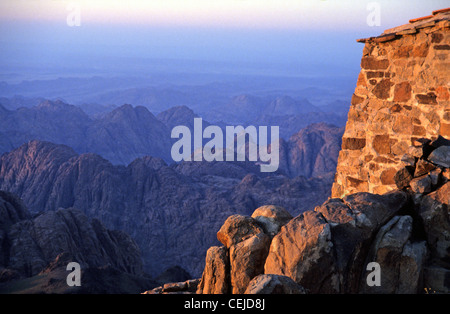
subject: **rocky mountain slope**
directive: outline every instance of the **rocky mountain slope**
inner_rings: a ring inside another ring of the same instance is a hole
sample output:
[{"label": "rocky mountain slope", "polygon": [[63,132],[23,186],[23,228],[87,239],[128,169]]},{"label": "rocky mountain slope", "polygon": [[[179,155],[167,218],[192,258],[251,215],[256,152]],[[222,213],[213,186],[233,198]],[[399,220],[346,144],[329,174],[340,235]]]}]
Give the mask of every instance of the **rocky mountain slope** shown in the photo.
[{"label": "rocky mountain slope", "polygon": [[[100,221],[95,219],[90,220],[79,210],[72,208],[45,212],[32,216],[25,207],[20,199],[9,193],[0,191],[0,292],[5,293],[107,293],[135,293],[155,283],[144,274],[141,256],[136,244],[125,232],[106,229]],[[81,287],[69,287],[66,283],[66,278],[69,273],[66,269],[69,262],[76,262],[80,264],[81,270]]]},{"label": "rocky mountain slope", "polygon": [[159,274],[170,266],[180,265],[193,275],[199,275],[203,267],[203,257],[206,249],[215,243],[214,233],[230,214],[249,214],[254,208],[266,204],[274,204],[284,207],[294,214],[310,209],[328,197],[333,176],[308,179],[302,177],[290,178],[282,174],[262,175],[254,164],[242,162],[196,162],[167,165],[162,159],[150,157],[138,158],[127,166],[114,166],[108,161],[95,154],[78,154],[67,146],[37,141],[32,141],[0,158],[0,188],[19,195],[33,213],[53,211],[59,208],[77,208],[89,217],[99,219],[108,228],[125,231],[133,238],[141,249],[146,271],[153,275]]},{"label": "rocky mountain slope", "polygon": [[80,153],[88,152],[100,154],[115,164],[128,164],[136,158],[148,155],[157,156],[169,161],[171,143],[169,129],[144,107],[124,105],[104,115],[98,119],[92,119],[79,108],[60,101],[45,101],[34,107],[28,108],[20,108],[14,111],[10,111],[0,106],[0,152],[8,152],[31,140],[42,140],[70,146],[76,151]]},{"label": "rocky mountain slope", "polygon": [[282,141],[280,147],[280,169],[291,177],[301,176],[308,177],[315,177],[330,174],[334,175],[341,146],[341,140],[344,129],[331,125],[323,123],[318,123],[310,125],[291,136],[288,141]]}]

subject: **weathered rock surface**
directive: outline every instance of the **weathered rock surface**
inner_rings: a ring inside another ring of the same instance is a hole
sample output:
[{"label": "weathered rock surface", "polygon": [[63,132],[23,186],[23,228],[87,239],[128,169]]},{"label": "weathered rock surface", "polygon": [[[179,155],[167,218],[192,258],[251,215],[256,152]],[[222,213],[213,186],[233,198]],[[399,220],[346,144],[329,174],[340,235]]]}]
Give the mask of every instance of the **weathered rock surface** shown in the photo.
[{"label": "weathered rock surface", "polygon": [[387,293],[408,294],[420,292],[423,268],[427,252],[425,241],[412,243],[410,240],[412,234],[413,220],[411,216],[395,216],[379,230],[372,247],[372,255],[369,259],[378,262],[382,271],[381,280],[381,285],[370,287],[363,285],[365,293]]},{"label": "weathered rock surface", "polygon": [[197,293],[204,294],[225,294],[231,292],[230,269],[229,254],[226,248],[222,246],[223,247],[211,247],[207,252],[206,257],[205,268],[198,288]]},{"label": "weathered rock surface", "polygon": [[8,230],[8,237],[10,246],[8,267],[18,270],[28,276],[33,276],[40,272],[48,263],[56,258],[62,252],[68,253],[76,258],[77,262],[82,266],[99,267],[105,265],[111,265],[121,271],[137,274],[143,274],[142,262],[138,247],[130,237],[121,231],[114,231],[108,230],[97,220],[90,221],[82,212],[76,209],[61,209],[55,212],[45,212],[33,219],[17,223]]},{"label": "weathered rock surface", "polygon": [[253,278],[246,289],[245,294],[306,294],[306,290],[290,278],[286,276],[277,275],[269,274],[262,274],[264,275],[259,275]]},{"label": "weathered rock surface", "polygon": [[450,146],[442,146],[437,148],[429,155],[428,159],[433,163],[439,166],[449,168],[450,166]]},{"label": "weathered rock surface", "polygon": [[335,268],[333,264],[331,233],[330,227],[320,213],[308,211],[295,218],[283,227],[281,231],[272,241],[269,254],[265,262],[264,271],[267,274],[285,275],[291,278],[296,282],[308,289],[312,288],[311,293],[326,292],[333,292],[338,289],[337,284],[337,278],[330,278],[330,274],[334,276]]},{"label": "weathered rock surface", "polygon": [[257,224],[255,220],[250,217],[241,215],[234,215],[227,218],[227,219],[221,228],[217,233],[217,237],[220,242],[228,249],[232,246],[253,236],[258,234],[263,233],[262,228]]},{"label": "weathered rock surface", "polygon": [[240,294],[244,293],[250,281],[256,276],[264,272],[264,261],[269,251],[270,241],[270,236],[264,233],[259,233],[230,247],[230,260],[231,278],[232,294]]},{"label": "weathered rock surface", "polygon": [[[0,292],[53,293],[134,293],[154,283],[144,274],[141,256],[137,245],[128,235],[120,231],[108,230],[97,219],[90,220],[80,211],[76,209],[63,209],[53,212],[46,212],[32,218],[19,199],[11,194],[0,190],[0,210],[2,221],[0,228]],[[82,287],[69,288],[66,283],[67,272],[66,267],[69,262],[76,262],[80,264],[82,272]],[[116,286],[112,287],[110,283],[116,281]]]},{"label": "weathered rock surface", "polygon": [[259,223],[263,229],[265,233],[273,237],[275,235],[280,231],[281,227],[287,223],[287,222],[293,218],[290,213],[283,208],[278,206],[269,205],[265,205],[258,208],[252,213],[251,217],[255,219]]},{"label": "weathered rock surface", "polygon": [[307,212],[290,221],[273,240],[270,252],[265,264],[265,273],[281,274],[289,276],[313,293],[331,293],[356,292],[358,288],[359,272],[367,254],[367,246],[377,230],[389,219],[407,204],[407,197],[405,193],[400,192],[381,196],[366,193],[361,193],[350,195],[342,200],[336,199],[331,199],[315,209],[315,212]]}]

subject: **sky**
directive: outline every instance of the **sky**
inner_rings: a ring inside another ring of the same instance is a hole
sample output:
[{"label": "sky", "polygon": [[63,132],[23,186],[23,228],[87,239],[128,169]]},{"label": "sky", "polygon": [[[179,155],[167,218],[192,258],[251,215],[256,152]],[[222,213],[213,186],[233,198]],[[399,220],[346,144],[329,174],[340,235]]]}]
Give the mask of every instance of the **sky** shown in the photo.
[{"label": "sky", "polygon": [[0,19],[10,21],[33,21],[64,22],[69,14],[79,8],[82,24],[127,25],[198,27],[277,29],[316,29],[339,30],[364,26],[368,12],[368,3],[374,3],[379,5],[382,17],[382,24],[389,25],[401,23],[405,23],[413,16],[428,14],[434,9],[446,7],[449,1],[431,0],[380,0],[376,1],[354,0],[126,0],[1,0],[0,5]]},{"label": "sky", "polygon": [[316,69],[338,72],[347,69],[353,73],[358,70],[362,45],[354,41],[358,38],[380,35],[387,28],[407,23],[409,19],[430,14],[434,10],[448,6],[448,0],[380,0],[376,1],[360,0],[126,0],[0,0],[0,68],[2,72],[0,80],[6,80],[9,73],[16,73],[26,69],[58,68],[61,72],[76,65],[78,69],[118,68],[119,63],[125,68],[134,69],[143,59],[188,60],[242,64],[266,64],[283,71],[287,69],[298,71],[298,67],[303,64],[303,72],[313,73]]}]

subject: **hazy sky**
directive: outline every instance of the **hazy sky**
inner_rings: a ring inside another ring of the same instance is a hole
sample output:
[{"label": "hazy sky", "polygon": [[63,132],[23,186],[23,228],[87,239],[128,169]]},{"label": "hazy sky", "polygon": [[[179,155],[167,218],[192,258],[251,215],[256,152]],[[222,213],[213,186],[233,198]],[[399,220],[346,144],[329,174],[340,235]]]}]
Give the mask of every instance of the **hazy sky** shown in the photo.
[{"label": "hazy sky", "polygon": [[376,1],[354,0],[125,0],[76,0],[72,1],[64,0],[1,0],[0,5],[0,17],[4,20],[44,21],[65,22],[67,15],[72,11],[79,7],[82,24],[114,24],[164,26],[239,28],[302,29],[308,28],[333,30],[348,29],[365,26],[368,13],[368,3],[378,3],[381,11],[381,23],[388,27],[401,23],[406,23],[412,17],[430,14],[432,10],[446,7],[449,1],[429,0],[380,0]]},{"label": "hazy sky", "polygon": [[[310,72],[315,65],[322,66],[321,71],[329,67],[335,71],[347,67],[354,71],[358,68],[362,45],[355,42],[357,38],[378,35],[385,29],[406,23],[411,18],[427,15],[433,10],[448,7],[448,0],[382,0],[376,1],[356,0],[127,0],[0,0],[0,68],[3,73],[0,79],[5,79],[6,73],[17,72],[26,67],[43,68],[57,67],[61,70],[74,65],[94,69],[122,63],[124,67],[138,66],[141,59],[156,58],[202,60],[251,63],[282,64],[287,68],[303,64]],[[367,17],[379,9],[379,25],[368,25]]]}]

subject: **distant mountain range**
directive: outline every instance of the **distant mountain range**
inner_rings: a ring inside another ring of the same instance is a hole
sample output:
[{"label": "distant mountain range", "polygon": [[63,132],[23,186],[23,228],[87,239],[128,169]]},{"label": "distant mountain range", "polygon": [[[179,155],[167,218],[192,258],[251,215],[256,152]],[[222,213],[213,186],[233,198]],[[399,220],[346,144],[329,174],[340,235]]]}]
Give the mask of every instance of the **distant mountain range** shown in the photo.
[{"label": "distant mountain range", "polygon": [[81,153],[85,152],[98,153],[115,164],[128,164],[136,158],[148,155],[157,156],[169,161],[171,143],[169,129],[144,107],[127,105],[122,106],[104,115],[98,119],[91,118],[78,107],[66,104],[61,101],[44,101],[37,106],[29,108],[20,108],[13,111],[9,111],[0,106],[0,152],[6,152],[18,147],[29,140],[38,139],[67,145]]},{"label": "distant mountain range", "polygon": [[[126,105],[107,111],[94,117],[86,114],[80,107],[67,104],[60,100],[54,101],[45,100],[32,107],[23,107],[13,110],[8,110],[0,104],[0,153],[10,151],[31,140],[41,140],[69,146],[79,153],[89,152],[98,154],[115,164],[127,165],[135,159],[144,156],[159,157],[169,163],[173,162],[170,155],[171,146],[174,141],[170,137],[170,133],[173,127],[180,125],[188,126],[192,131],[194,118],[199,116],[186,106],[177,106],[164,111],[155,116],[146,107]],[[265,108],[257,111],[256,106],[261,102],[254,97],[242,96],[235,99],[228,111],[234,115],[251,119],[247,124],[242,123],[243,126],[252,125],[276,125],[280,126],[281,137],[290,142],[291,136],[312,123],[331,121],[334,125],[342,125],[339,116],[320,112],[308,113],[308,109],[291,109],[300,104],[286,97],[268,101]],[[272,113],[275,107],[285,108],[286,115],[263,114],[252,118],[250,113],[254,111]],[[214,123],[222,128],[226,126],[226,122],[220,121]],[[203,120],[203,127],[210,125],[209,121]],[[315,110],[313,105],[304,105],[308,108]],[[225,118],[217,112],[216,117]],[[340,136],[335,139],[340,142]],[[287,173],[296,173],[289,170]]]}]

